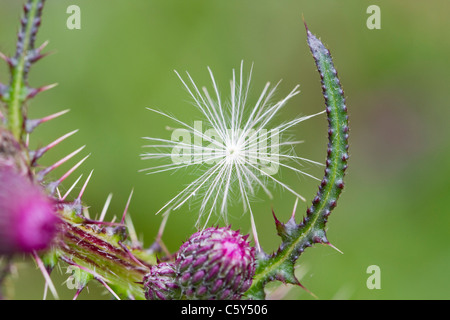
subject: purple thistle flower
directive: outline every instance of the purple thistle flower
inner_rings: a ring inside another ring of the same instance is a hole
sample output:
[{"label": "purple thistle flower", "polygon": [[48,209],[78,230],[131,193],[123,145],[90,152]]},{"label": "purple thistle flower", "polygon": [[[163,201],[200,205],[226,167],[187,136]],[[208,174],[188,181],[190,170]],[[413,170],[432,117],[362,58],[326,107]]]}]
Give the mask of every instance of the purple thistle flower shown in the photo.
[{"label": "purple thistle flower", "polygon": [[43,193],[39,186],[33,184],[28,178],[17,173],[12,167],[2,166],[0,169],[0,254],[10,254],[18,252],[30,252],[47,248],[56,233],[58,219],[56,215],[53,201]]},{"label": "purple thistle flower", "polygon": [[177,254],[175,263],[178,281],[184,295],[189,299],[229,300],[230,299],[235,300],[240,299],[242,295],[250,287],[255,270],[255,250],[246,240],[248,236],[243,236],[237,231],[233,231],[229,227],[221,228],[216,228],[212,227],[196,233],[189,238],[181,247]]},{"label": "purple thistle flower", "polygon": [[176,274],[174,265],[171,263],[161,263],[151,267],[149,273],[145,275],[143,282],[144,286],[145,296],[147,300],[170,300],[174,299],[179,298],[180,294],[179,286],[176,282]]}]

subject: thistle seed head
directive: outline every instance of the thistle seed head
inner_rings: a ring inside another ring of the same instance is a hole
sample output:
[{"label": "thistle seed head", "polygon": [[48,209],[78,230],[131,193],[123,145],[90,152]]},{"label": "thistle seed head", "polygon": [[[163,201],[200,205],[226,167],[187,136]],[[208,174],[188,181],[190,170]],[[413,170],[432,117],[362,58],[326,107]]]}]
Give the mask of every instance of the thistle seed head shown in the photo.
[{"label": "thistle seed head", "polygon": [[247,236],[242,236],[238,231],[234,231],[227,227],[222,228],[212,227],[196,233],[189,238],[181,247],[177,254],[175,264],[178,282],[183,294],[189,299],[216,300],[235,300],[240,299],[243,293],[250,287],[255,270],[255,249],[251,246],[247,240]]},{"label": "thistle seed head", "polygon": [[53,202],[48,196],[44,194],[39,186],[35,185],[26,177],[18,173],[11,167],[0,166],[0,254],[10,254],[18,252],[31,252],[37,250],[45,249],[51,242],[56,232],[58,219],[55,213],[55,207]]},{"label": "thistle seed head", "polygon": [[179,287],[176,281],[176,277],[175,266],[171,263],[161,263],[151,267],[149,273],[145,275],[143,282],[144,286],[145,296],[147,300],[172,300],[177,298],[180,296],[180,292]]},{"label": "thistle seed head", "polygon": [[[209,93],[207,89],[198,87],[188,72],[188,82],[176,73],[191,97],[202,121],[184,122],[164,112],[149,108],[150,111],[167,118],[180,127],[173,131],[171,140],[158,137],[145,137],[151,143],[144,146],[150,150],[141,155],[143,160],[166,160],[166,163],[154,165],[141,171],[151,174],[173,171],[180,169],[196,171],[195,178],[185,187],[179,189],[178,193],[157,212],[174,211],[191,201],[201,203],[197,227],[205,229],[214,213],[219,214],[227,224],[228,206],[242,202],[243,213],[248,212],[253,216],[251,205],[252,200],[258,196],[258,190],[262,189],[269,199],[273,199],[272,186],[278,186],[302,200],[307,200],[293,188],[284,182],[277,174],[283,170],[288,170],[318,180],[298,166],[302,161],[318,165],[324,164],[295,155],[294,147],[303,141],[293,141],[285,137],[286,133],[302,122],[325,112],[323,111],[313,115],[293,118],[281,123],[276,119],[289,100],[300,93],[296,85],[287,96],[278,101],[274,101],[277,85],[273,86],[267,83],[256,101],[252,102],[248,99],[253,66],[245,80],[243,61],[239,73],[233,69],[229,95],[226,99],[222,94],[210,68],[208,69],[213,85],[213,94]],[[257,235],[253,231],[256,243]]]}]

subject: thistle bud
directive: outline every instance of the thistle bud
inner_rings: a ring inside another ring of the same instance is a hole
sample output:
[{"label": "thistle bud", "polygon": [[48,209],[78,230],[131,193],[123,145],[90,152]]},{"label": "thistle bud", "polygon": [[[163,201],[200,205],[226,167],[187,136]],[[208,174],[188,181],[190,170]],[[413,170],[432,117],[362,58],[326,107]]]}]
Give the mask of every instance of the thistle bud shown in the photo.
[{"label": "thistle bud", "polygon": [[161,263],[151,267],[149,273],[145,275],[143,282],[144,286],[145,296],[147,300],[168,300],[177,299],[180,295],[179,287],[176,282],[176,274],[174,265],[170,263]]},{"label": "thistle bud", "polygon": [[238,231],[234,231],[229,228],[216,228],[212,227],[196,233],[189,238],[181,247],[177,254],[175,265],[177,273],[177,279],[183,294],[188,299],[221,300],[236,300],[241,298],[243,293],[250,287],[255,270],[255,251],[246,240],[248,236],[242,236]]},{"label": "thistle bud", "polygon": [[43,249],[47,247],[55,235],[58,219],[55,213],[53,202],[42,191],[39,187],[35,185],[24,176],[20,175],[11,167],[2,166],[0,168],[0,254],[10,254],[18,252],[30,252]]}]

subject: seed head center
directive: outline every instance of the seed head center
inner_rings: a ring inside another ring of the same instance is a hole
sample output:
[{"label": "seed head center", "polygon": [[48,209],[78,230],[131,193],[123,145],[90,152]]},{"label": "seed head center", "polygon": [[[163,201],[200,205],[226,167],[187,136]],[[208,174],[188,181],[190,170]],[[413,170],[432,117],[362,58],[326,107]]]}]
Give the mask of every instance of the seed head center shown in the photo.
[{"label": "seed head center", "polygon": [[236,145],[232,145],[227,148],[227,152],[226,156],[228,161],[233,162],[237,160],[240,157],[241,153],[241,149]]}]

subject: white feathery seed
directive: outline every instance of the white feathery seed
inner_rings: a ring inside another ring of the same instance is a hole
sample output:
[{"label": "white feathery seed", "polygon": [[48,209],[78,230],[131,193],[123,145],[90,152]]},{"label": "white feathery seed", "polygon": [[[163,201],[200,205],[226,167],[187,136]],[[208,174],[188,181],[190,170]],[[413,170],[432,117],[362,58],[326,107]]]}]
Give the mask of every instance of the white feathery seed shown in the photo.
[{"label": "white feathery seed", "polygon": [[[206,120],[189,125],[164,112],[149,108],[149,110],[170,119],[181,127],[178,131],[174,130],[171,139],[144,137],[153,144],[143,146],[152,150],[141,154],[141,159],[166,159],[170,162],[140,170],[149,174],[167,172],[184,168],[195,168],[198,176],[182,190],[166,203],[158,212],[169,212],[178,209],[192,199],[201,199],[197,227],[205,216],[204,229],[214,211],[220,213],[226,223],[228,206],[230,202],[242,201],[244,212],[250,211],[254,240],[259,249],[254,219],[250,203],[257,189],[261,188],[269,198],[273,198],[269,188],[269,181],[305,201],[299,193],[276,177],[279,169],[284,168],[317,180],[320,180],[294,166],[302,161],[319,165],[323,164],[293,154],[293,147],[302,141],[283,141],[284,133],[289,129],[305,120],[324,113],[324,111],[312,115],[296,118],[281,124],[273,124],[274,118],[290,99],[300,93],[297,86],[284,98],[273,104],[272,100],[279,83],[272,87],[267,83],[255,104],[251,106],[247,100],[253,66],[249,73],[247,81],[243,79],[243,62],[241,62],[239,77],[233,69],[230,91],[231,95],[227,102],[222,98],[211,69],[207,67],[211,78],[214,92],[212,97],[204,86],[201,92],[188,72],[188,81],[183,80],[179,73],[175,71],[193,100],[195,106]],[[175,157],[180,155],[182,150],[182,161]],[[177,139],[173,138],[175,133],[179,134]]]}]

